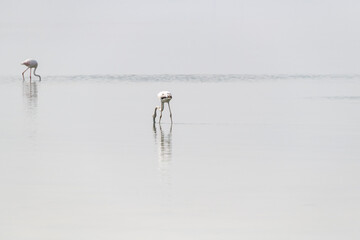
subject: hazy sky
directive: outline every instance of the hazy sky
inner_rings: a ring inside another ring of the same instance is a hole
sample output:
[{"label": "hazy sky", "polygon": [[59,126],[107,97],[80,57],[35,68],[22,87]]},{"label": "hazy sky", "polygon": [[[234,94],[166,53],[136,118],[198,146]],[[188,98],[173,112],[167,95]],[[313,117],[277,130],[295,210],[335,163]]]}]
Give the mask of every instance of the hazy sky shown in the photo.
[{"label": "hazy sky", "polygon": [[359,73],[360,47],[360,0],[230,0],[96,0],[83,1],[65,0],[60,1],[44,0],[2,0],[0,6],[0,53],[1,75],[17,75],[25,68],[19,63],[26,58],[36,58],[39,63],[38,72],[44,75],[65,74],[98,74],[211,73],[269,74],[348,74]]}]

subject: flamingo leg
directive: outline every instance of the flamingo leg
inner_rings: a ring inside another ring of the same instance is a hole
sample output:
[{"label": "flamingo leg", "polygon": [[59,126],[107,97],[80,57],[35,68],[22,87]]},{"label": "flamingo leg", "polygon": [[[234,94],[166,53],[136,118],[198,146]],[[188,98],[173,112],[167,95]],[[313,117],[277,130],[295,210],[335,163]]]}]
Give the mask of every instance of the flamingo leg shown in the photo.
[{"label": "flamingo leg", "polygon": [[172,116],[172,114],[170,106],[170,102],[168,102],[169,111],[170,113],[171,123],[173,123]]},{"label": "flamingo leg", "polygon": [[160,124],[162,118],[163,108],[160,110],[160,114],[159,123]]},{"label": "flamingo leg", "polygon": [[24,73],[30,68],[28,67],[23,73],[22,71],[23,82],[25,80],[24,75]]},{"label": "flamingo leg", "polygon": [[31,73],[32,69],[30,67],[30,83],[31,81]]}]

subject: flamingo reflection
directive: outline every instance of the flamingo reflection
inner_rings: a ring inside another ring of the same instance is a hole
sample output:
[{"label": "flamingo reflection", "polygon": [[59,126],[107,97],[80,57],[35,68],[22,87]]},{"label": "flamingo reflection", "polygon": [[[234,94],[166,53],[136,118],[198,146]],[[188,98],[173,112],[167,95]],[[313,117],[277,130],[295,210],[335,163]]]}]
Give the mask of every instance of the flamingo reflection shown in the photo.
[{"label": "flamingo reflection", "polygon": [[172,149],[172,123],[167,131],[162,128],[161,124],[159,124],[158,128],[154,122],[153,128],[155,143],[157,147],[158,151],[158,168],[160,179],[164,187],[163,192],[167,204],[171,202],[171,187],[172,183],[171,174]]}]

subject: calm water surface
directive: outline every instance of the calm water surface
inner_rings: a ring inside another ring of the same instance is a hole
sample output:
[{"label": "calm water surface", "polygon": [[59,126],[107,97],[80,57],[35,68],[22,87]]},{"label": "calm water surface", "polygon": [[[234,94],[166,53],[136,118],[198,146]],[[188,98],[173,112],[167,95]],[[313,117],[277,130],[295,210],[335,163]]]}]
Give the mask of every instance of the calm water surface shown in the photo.
[{"label": "calm water surface", "polygon": [[[14,240],[23,239],[52,240],[73,239],[150,239],[222,239],[358,239],[360,235],[360,184],[360,76],[263,76],[241,75],[196,75],[108,76],[43,76],[43,82],[23,82],[20,77],[0,77],[0,107],[2,111],[0,124],[0,239]],[[168,109],[164,110],[163,123],[153,126],[151,117],[154,107],[160,104],[156,96],[161,89],[173,92],[172,106],[174,125],[170,124]]]}]

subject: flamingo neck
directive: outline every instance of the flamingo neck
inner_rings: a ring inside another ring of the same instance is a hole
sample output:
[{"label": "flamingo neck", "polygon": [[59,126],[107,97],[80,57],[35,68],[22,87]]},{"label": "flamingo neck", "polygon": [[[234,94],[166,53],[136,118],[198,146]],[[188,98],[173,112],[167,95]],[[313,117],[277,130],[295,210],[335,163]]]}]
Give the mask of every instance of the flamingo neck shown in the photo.
[{"label": "flamingo neck", "polygon": [[154,110],[153,117],[153,122],[155,125],[155,119],[157,115],[157,111],[159,107],[157,105]]},{"label": "flamingo neck", "polygon": [[164,104],[162,103],[161,102],[161,106],[156,106],[154,110],[154,114],[156,117],[157,110],[163,111],[164,107]]},{"label": "flamingo neck", "polygon": [[156,106],[154,110],[153,117],[153,122],[155,125],[155,119],[157,115],[157,110],[160,110],[162,112],[164,108],[164,104],[165,103],[161,102],[161,106]]},{"label": "flamingo neck", "polygon": [[41,76],[36,74],[36,72],[37,66],[34,70],[34,75],[40,78],[39,79],[41,82]]}]

